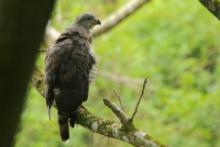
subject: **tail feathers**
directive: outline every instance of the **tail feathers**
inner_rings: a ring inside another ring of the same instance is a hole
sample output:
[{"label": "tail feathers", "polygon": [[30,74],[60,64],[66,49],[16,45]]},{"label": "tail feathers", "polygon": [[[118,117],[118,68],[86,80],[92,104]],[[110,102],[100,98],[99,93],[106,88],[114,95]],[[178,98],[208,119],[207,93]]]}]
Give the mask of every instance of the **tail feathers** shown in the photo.
[{"label": "tail feathers", "polygon": [[62,141],[67,141],[69,138],[69,131],[68,120],[68,116],[67,116],[64,114],[58,114],[58,118],[59,116],[58,120],[60,132],[60,134]]}]

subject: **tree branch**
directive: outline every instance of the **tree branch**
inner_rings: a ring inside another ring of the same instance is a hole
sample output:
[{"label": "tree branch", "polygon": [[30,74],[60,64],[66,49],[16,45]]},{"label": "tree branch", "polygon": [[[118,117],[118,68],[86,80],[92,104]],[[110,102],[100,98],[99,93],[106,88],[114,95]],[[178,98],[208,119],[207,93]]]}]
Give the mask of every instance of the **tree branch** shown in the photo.
[{"label": "tree branch", "polygon": [[220,21],[220,0],[199,0],[212,14],[216,16],[216,19],[217,17]]},{"label": "tree branch", "polygon": [[113,28],[129,16],[135,12],[145,4],[146,3],[151,1],[149,0],[130,0],[130,1],[119,9],[114,13],[112,14],[104,20],[101,27],[99,27],[93,31],[93,36],[98,36],[112,29]]},{"label": "tree branch", "polygon": [[[122,123],[113,122],[115,121],[105,120],[96,116],[83,107],[79,110],[78,114],[77,123],[83,127],[88,129],[94,132],[102,135],[120,140],[126,142],[135,146],[152,147],[165,147],[165,145],[163,145],[156,141],[150,136],[144,132],[139,130],[135,128],[133,124],[121,110],[116,106],[109,101],[105,99],[104,98],[104,103],[114,112],[121,122]],[[34,72],[32,78],[32,83],[42,96],[44,96],[44,88],[43,75],[38,68],[35,67]]]},{"label": "tree branch", "polygon": [[130,119],[132,122],[136,114],[140,103],[144,94],[145,87],[147,83],[147,79],[145,78],[142,89],[141,94],[138,100],[133,113],[131,118]]},{"label": "tree branch", "polygon": [[118,118],[122,124],[122,125],[126,125],[129,121],[129,119],[128,118],[122,110],[114,104],[112,103],[107,99],[103,99],[104,104],[109,108],[112,110],[112,111]]},{"label": "tree branch", "polygon": [[59,37],[60,33],[60,32],[56,30],[56,29],[49,25],[48,25],[45,33],[45,37],[44,40],[47,45],[50,46],[51,43],[55,42],[55,40]]},{"label": "tree branch", "polygon": [[[115,12],[109,16],[103,21],[101,26],[94,29],[93,32],[92,31],[94,37],[97,37],[106,32],[109,31],[115,27],[129,16],[135,12],[145,4],[148,2],[150,2],[150,0],[130,0],[129,2],[120,8]],[[46,32],[45,38],[45,42],[48,44],[50,44],[56,40],[60,34],[56,29],[50,26],[48,26]]]},{"label": "tree branch", "polygon": [[114,90],[113,91],[115,95],[119,101],[122,111],[124,111],[124,107],[122,103],[121,96],[116,92],[118,91]]}]

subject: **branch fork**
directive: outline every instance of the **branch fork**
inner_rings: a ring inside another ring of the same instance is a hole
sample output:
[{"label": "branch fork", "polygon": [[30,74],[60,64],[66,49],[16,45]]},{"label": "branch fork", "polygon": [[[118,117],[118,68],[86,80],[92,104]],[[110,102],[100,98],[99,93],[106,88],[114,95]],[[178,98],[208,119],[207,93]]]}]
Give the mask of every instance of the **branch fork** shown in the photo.
[{"label": "branch fork", "polygon": [[133,113],[131,118],[130,118],[125,114],[123,110],[122,110],[123,108],[121,100],[121,97],[115,92],[117,91],[113,91],[118,95],[116,95],[118,98],[122,109],[120,109],[120,108],[113,103],[109,100],[107,99],[103,99],[104,104],[115,114],[120,121],[122,125],[122,129],[123,128],[126,130],[124,131],[134,130],[135,128],[133,124],[133,120],[137,112],[139,105],[144,94],[145,87],[147,82],[147,79],[145,78],[142,89],[141,94],[136,105]]}]

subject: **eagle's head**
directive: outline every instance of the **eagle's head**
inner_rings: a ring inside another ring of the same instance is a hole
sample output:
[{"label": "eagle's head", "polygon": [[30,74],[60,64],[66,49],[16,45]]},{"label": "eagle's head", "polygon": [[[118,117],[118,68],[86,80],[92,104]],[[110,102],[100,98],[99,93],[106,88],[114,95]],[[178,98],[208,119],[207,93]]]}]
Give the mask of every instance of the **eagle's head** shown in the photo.
[{"label": "eagle's head", "polygon": [[101,25],[101,21],[98,19],[92,14],[89,13],[85,13],[81,15],[76,18],[76,24],[78,24],[83,26],[87,29],[91,29],[96,25]]}]

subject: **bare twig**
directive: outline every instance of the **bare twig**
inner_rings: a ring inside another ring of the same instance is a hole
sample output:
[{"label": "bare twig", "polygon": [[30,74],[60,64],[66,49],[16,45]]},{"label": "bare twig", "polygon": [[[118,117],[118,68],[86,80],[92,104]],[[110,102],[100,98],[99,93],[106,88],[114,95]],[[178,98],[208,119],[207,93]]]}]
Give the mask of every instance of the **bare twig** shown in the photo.
[{"label": "bare twig", "polygon": [[140,103],[144,93],[145,87],[147,83],[147,79],[145,78],[142,89],[141,94],[139,98],[135,107],[135,109],[133,113],[131,118],[130,119],[132,122],[136,114]]},{"label": "bare twig", "polygon": [[199,0],[212,14],[216,16],[216,19],[217,17],[219,21],[220,19],[220,0]]},{"label": "bare twig", "polygon": [[[137,129],[133,126],[132,122],[128,123],[128,127],[123,127],[125,126],[120,123],[119,123],[109,120],[105,120],[96,116],[87,110],[87,109],[83,107],[78,111],[77,123],[83,127],[84,127],[96,133],[113,138],[120,140],[139,147],[141,146],[146,147],[165,147],[165,145],[163,145],[156,141],[150,136],[148,135],[144,132]],[[38,68],[35,68],[32,78],[32,83],[41,95],[44,97],[44,88],[43,75]],[[117,116],[124,119],[120,119],[122,123],[123,122],[126,122],[127,118],[128,119],[126,115],[118,108],[116,108],[114,113],[117,112]],[[111,108],[115,107],[117,106],[111,106],[113,105],[108,103],[110,102],[108,100],[104,102]]]},{"label": "bare twig", "polygon": [[118,99],[122,110],[124,111],[124,108],[122,102],[121,97],[117,92],[116,90],[113,90],[115,95]]}]

